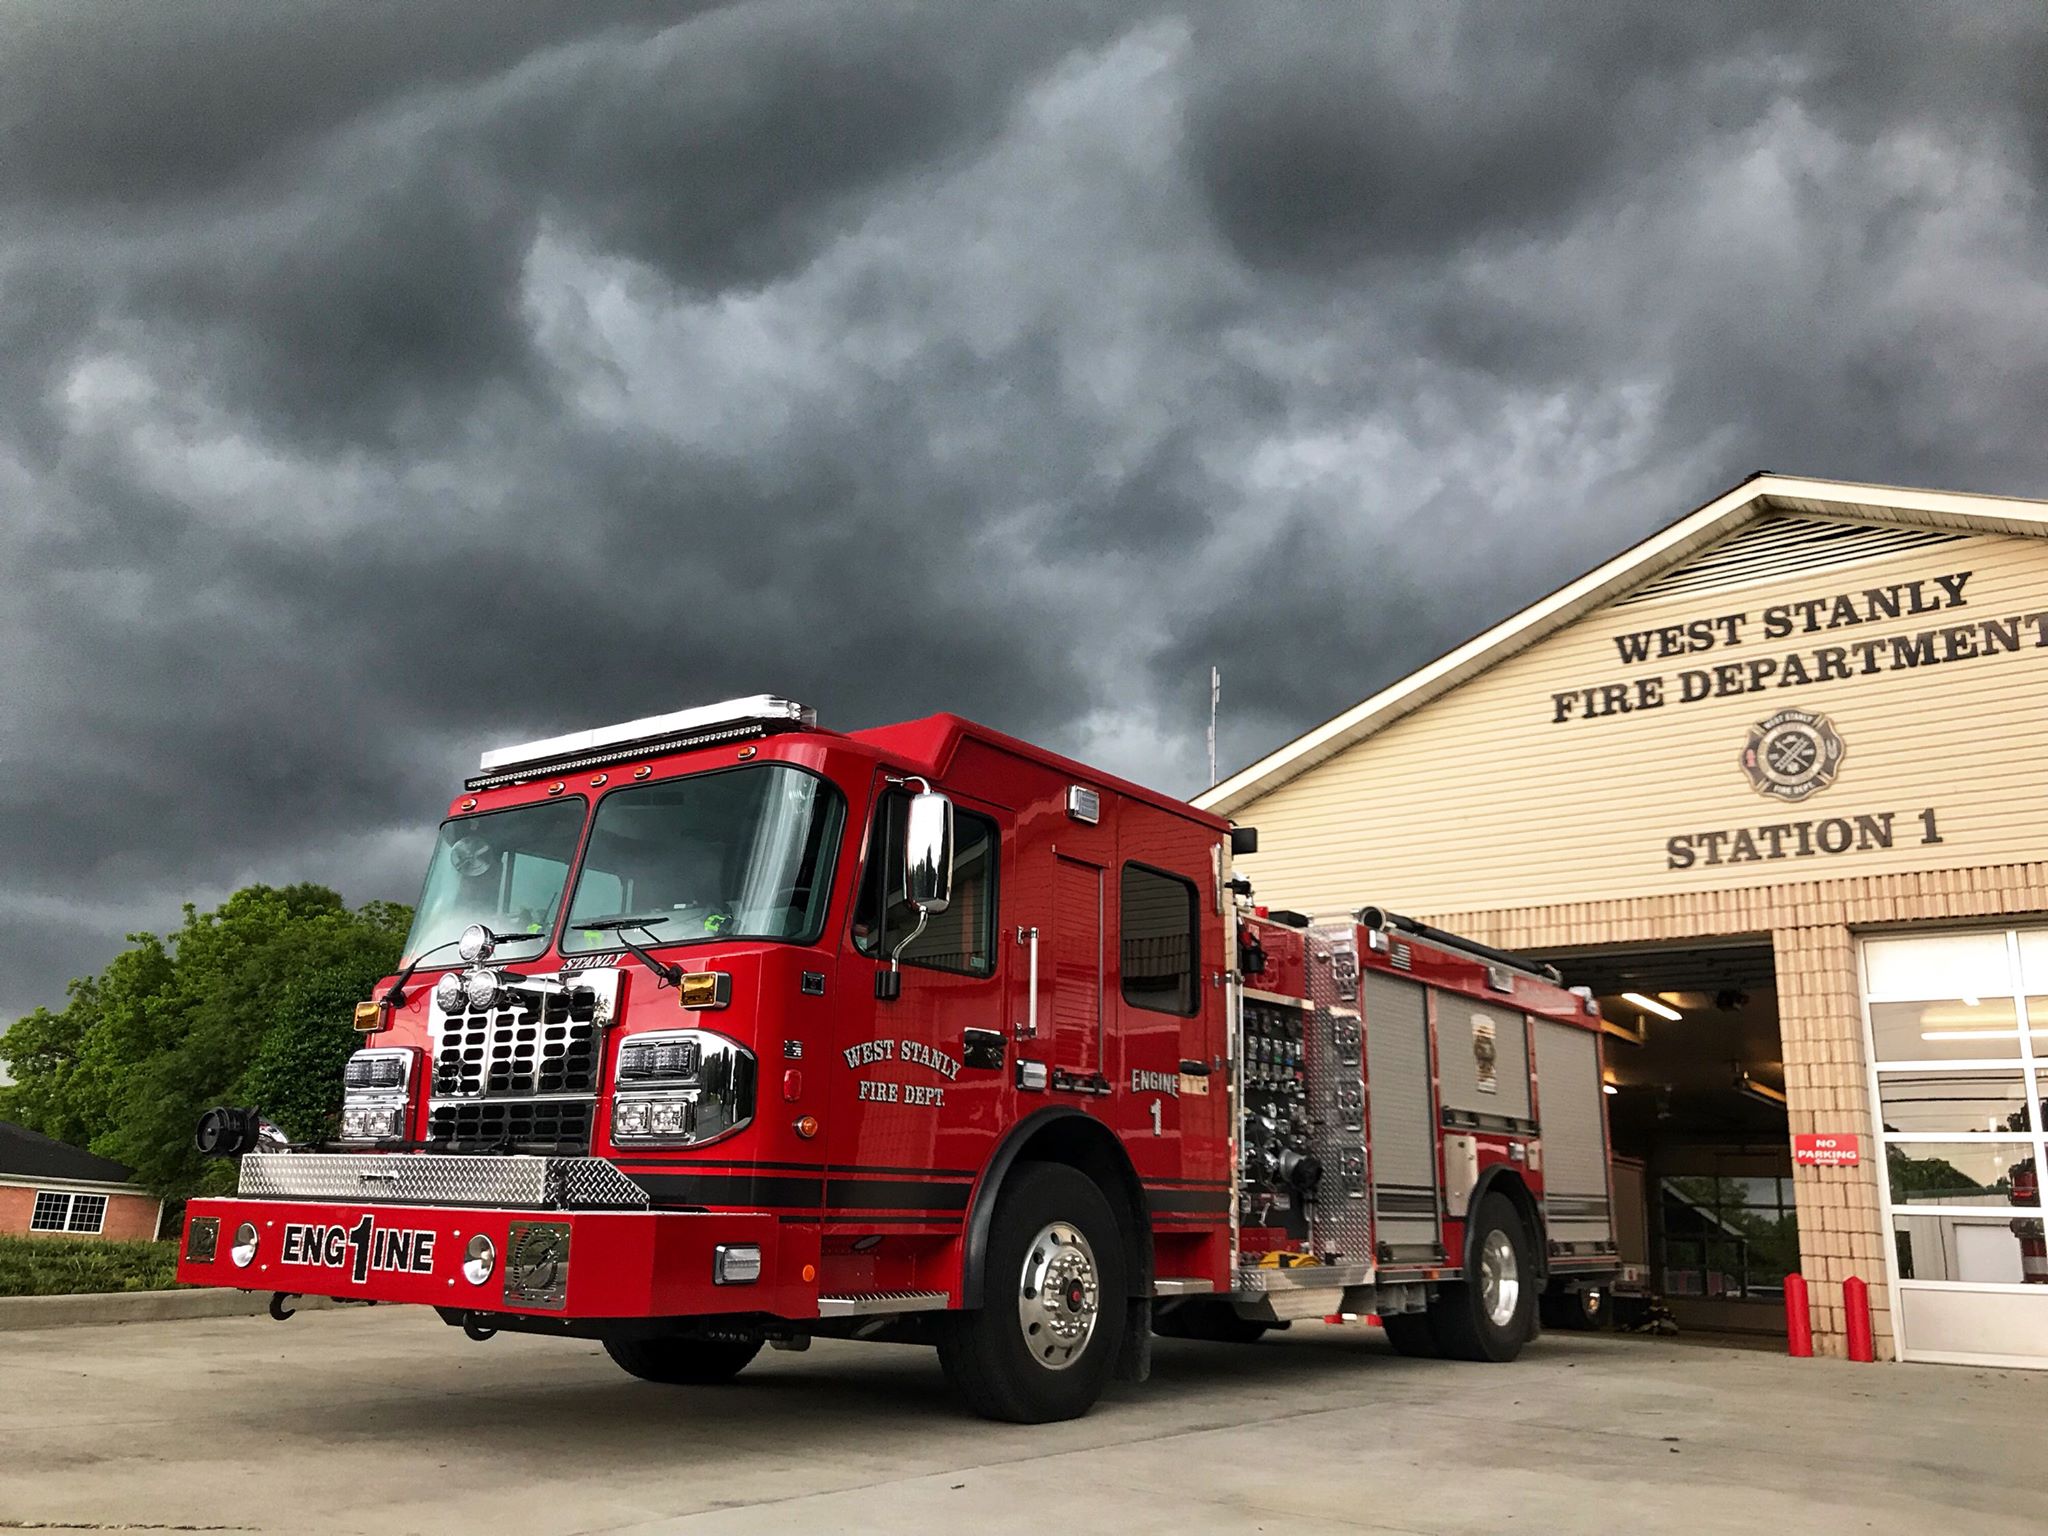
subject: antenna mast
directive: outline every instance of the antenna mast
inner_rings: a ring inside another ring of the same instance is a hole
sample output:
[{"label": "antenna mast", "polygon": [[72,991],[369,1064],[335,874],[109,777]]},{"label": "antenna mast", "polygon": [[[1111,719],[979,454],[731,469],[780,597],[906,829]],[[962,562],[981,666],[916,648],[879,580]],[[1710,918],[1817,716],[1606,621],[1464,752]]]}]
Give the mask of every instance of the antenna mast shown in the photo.
[{"label": "antenna mast", "polygon": [[1209,783],[1212,787],[1217,781],[1217,720],[1220,697],[1220,671],[1212,664],[1210,686],[1210,716],[1207,737]]}]

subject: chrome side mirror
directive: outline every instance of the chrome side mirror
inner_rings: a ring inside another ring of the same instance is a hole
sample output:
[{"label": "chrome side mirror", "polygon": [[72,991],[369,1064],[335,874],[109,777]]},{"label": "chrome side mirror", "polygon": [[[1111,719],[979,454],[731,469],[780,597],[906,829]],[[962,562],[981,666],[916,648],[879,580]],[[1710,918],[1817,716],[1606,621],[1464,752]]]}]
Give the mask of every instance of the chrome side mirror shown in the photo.
[{"label": "chrome side mirror", "polygon": [[921,786],[908,802],[903,845],[903,880],[900,897],[918,913],[915,925],[889,949],[889,968],[876,974],[876,998],[890,1001],[901,995],[901,956],[925,929],[931,917],[945,911],[950,904],[954,857],[954,823],[952,802],[943,794],[935,791],[921,778],[908,782]]},{"label": "chrome side mirror", "polygon": [[945,912],[950,903],[954,856],[954,819],[952,803],[944,794],[928,789],[911,797],[906,821],[903,898],[926,917]]}]

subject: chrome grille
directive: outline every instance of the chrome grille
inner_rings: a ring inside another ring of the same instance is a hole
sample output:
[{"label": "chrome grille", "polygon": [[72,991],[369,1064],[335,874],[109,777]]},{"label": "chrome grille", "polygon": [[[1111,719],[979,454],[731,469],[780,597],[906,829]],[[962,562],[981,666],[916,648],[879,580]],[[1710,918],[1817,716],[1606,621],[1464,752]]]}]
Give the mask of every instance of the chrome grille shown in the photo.
[{"label": "chrome grille", "polygon": [[438,1024],[433,1091],[436,1097],[472,1097],[596,1092],[602,1031],[599,999],[590,989],[551,994],[515,988],[506,1002],[486,1012],[467,1011],[443,1017]]},{"label": "chrome grille", "polygon": [[543,1151],[570,1151],[588,1148],[594,1101],[590,1099],[514,1100],[434,1103],[429,1110],[429,1141],[433,1146],[453,1151],[503,1147]]},{"label": "chrome grille", "polygon": [[436,1000],[431,1016],[434,1045],[428,1120],[428,1144],[443,1150],[517,1149],[554,1152],[581,1151],[588,1147],[603,1059],[605,1030],[614,1016],[619,985],[618,972],[602,968],[557,977],[536,975],[523,987],[516,978],[502,1001],[486,1011],[464,1005],[445,1011]]}]

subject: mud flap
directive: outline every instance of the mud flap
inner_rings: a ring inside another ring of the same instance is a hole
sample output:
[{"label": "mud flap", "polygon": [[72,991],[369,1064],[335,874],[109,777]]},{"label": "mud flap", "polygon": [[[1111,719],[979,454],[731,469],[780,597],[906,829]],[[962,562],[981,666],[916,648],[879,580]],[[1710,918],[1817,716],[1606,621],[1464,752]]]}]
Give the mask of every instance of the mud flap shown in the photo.
[{"label": "mud flap", "polygon": [[1125,1333],[1113,1373],[1115,1380],[1140,1383],[1149,1380],[1152,1358],[1152,1301],[1145,1297],[1135,1297],[1128,1300]]}]

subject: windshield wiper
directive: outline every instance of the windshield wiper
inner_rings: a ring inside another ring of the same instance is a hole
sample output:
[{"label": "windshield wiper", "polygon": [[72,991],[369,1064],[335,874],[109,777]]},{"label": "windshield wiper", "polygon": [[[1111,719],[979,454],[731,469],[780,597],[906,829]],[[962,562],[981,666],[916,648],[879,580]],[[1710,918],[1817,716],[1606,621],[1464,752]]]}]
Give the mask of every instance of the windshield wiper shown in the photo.
[{"label": "windshield wiper", "polygon": [[648,932],[652,938],[652,927],[670,921],[667,914],[620,914],[587,921],[573,921],[569,926],[588,932],[611,932],[623,946],[657,976],[659,984],[674,987],[679,985],[684,973],[680,965],[660,960],[629,938],[624,930],[634,928]]},{"label": "windshield wiper", "polygon": [[[462,941],[458,938],[423,951],[407,964],[381,998],[382,1002],[393,1007],[403,1007],[407,1000],[405,985],[424,962],[433,956],[458,945]],[[546,938],[545,934],[528,933],[501,937],[493,935],[496,945],[519,943]]]}]

